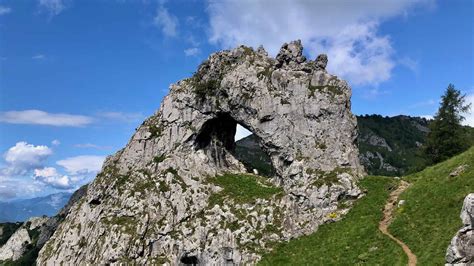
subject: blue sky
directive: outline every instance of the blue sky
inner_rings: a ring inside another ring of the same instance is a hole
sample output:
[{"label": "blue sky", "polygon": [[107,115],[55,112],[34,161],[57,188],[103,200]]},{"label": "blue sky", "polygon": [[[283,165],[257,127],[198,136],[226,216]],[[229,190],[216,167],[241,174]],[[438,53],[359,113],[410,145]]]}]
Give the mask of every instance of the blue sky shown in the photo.
[{"label": "blue sky", "polygon": [[[156,111],[170,84],[191,75],[198,64],[212,52],[242,44],[253,46],[263,45],[274,56],[283,42],[301,38],[308,58],[313,59],[321,52],[329,55],[329,71],[347,79],[353,90],[352,107],[355,114],[409,115],[430,116],[436,111],[439,97],[450,82],[474,100],[474,6],[472,1],[439,1],[429,0],[407,1],[289,1],[285,0],[241,1],[115,1],[109,0],[95,1],[59,0],[13,1],[1,0],[0,5],[0,153],[0,200],[34,197],[60,191],[72,190],[91,180],[98,170],[104,157],[123,147],[142,120]],[[474,124],[474,116],[468,115],[467,123]]]}]

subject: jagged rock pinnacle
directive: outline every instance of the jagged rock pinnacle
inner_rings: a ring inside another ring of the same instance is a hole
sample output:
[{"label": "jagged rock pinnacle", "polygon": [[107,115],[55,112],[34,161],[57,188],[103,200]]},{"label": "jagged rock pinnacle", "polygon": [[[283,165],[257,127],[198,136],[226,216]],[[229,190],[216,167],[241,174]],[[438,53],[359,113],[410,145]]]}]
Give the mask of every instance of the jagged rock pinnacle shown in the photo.
[{"label": "jagged rock pinnacle", "polygon": [[328,62],[328,58],[326,54],[321,54],[317,56],[316,61],[316,67],[321,68],[319,69],[325,70]]}]

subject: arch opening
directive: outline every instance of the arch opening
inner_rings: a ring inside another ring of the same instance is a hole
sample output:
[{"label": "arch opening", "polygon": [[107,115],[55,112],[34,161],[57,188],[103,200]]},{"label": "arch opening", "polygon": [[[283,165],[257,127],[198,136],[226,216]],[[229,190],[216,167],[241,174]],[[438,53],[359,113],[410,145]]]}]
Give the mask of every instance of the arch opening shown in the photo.
[{"label": "arch opening", "polygon": [[198,265],[199,263],[199,261],[197,257],[195,256],[191,256],[185,255],[181,257],[180,262],[185,265]]},{"label": "arch opening", "polygon": [[[243,164],[248,172],[258,173],[259,175],[271,177],[276,173],[269,156],[262,147],[264,142],[246,126],[238,122],[227,113],[220,113],[214,118],[204,123],[194,140],[194,146],[196,150],[202,149],[212,159],[217,166],[230,166],[226,159],[226,155],[231,155]],[[238,133],[238,127],[242,127]]]}]

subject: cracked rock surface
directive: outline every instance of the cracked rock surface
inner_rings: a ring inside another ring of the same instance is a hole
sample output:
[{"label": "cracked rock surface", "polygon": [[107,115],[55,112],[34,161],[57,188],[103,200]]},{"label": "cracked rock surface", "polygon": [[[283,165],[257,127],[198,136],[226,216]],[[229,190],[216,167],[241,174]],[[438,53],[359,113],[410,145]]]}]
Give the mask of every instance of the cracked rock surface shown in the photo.
[{"label": "cracked rock surface", "polygon": [[464,225],[457,233],[453,238],[447,250],[446,257],[446,265],[474,265],[474,197],[474,193],[469,193],[466,197],[463,204],[460,217]]},{"label": "cracked rock surface", "polygon": [[[88,187],[87,194],[72,206],[64,220],[40,252],[37,263],[42,264],[114,264],[127,263],[150,264],[243,264],[254,263],[277,242],[312,233],[324,222],[336,220],[348,210],[337,207],[339,202],[359,197],[360,191],[354,182],[364,173],[358,159],[356,121],[350,110],[351,89],[346,82],[326,72],[327,56],[319,56],[317,61],[307,60],[302,54],[301,42],[295,41],[284,45],[276,59],[269,57],[263,48],[256,50],[244,46],[215,53],[202,63],[193,76],[171,85],[169,94],[163,99],[159,110],[140,125],[126,147],[107,159],[101,172]],[[261,194],[253,194],[252,198],[240,195],[238,191],[226,190],[223,175],[238,176],[247,169],[233,156],[236,124],[244,126],[255,134],[263,151],[270,157],[275,176],[268,178],[247,174],[246,178],[253,177]]]}]

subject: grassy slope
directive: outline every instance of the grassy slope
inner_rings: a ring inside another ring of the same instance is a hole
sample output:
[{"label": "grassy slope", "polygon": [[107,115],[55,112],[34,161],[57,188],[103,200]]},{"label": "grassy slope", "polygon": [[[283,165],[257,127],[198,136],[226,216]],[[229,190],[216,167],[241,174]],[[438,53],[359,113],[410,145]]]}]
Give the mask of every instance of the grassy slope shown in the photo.
[{"label": "grassy slope", "polygon": [[[474,147],[464,153],[439,164],[428,168],[421,172],[406,177],[407,180],[413,184],[410,188],[401,195],[400,199],[405,199],[406,203],[402,208],[398,210],[398,213],[389,229],[395,236],[405,242],[418,257],[418,261],[420,265],[443,265],[446,249],[451,239],[461,226],[461,221],[459,217],[464,197],[469,193],[474,192]],[[462,175],[455,177],[449,177],[449,174],[462,163],[470,165]]]},{"label": "grassy slope", "polygon": [[368,190],[367,195],[358,201],[355,206],[342,221],[334,223],[322,225],[315,234],[305,236],[277,246],[274,251],[264,256],[260,263],[262,265],[349,265],[359,264],[406,265],[407,259],[401,248],[397,244],[381,234],[378,229],[378,224],[382,217],[382,210],[389,193],[395,186],[393,179],[382,177],[367,177],[360,182],[360,186]]}]

